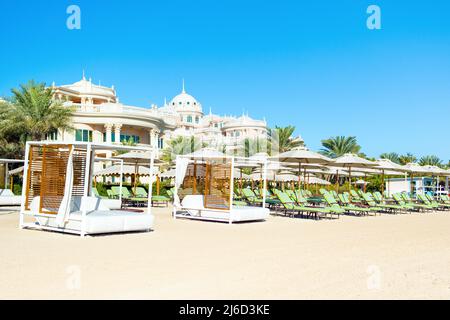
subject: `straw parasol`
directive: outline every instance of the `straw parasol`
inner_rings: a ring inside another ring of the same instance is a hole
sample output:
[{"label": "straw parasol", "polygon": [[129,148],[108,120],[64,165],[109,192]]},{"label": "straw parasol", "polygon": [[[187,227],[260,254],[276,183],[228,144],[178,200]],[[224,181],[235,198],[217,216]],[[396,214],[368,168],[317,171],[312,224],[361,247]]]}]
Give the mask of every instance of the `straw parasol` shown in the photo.
[{"label": "straw parasol", "polygon": [[[139,175],[139,169],[140,165],[146,165],[150,166],[150,160],[152,157],[151,151],[143,152],[134,150],[129,152],[115,156],[114,158],[123,160],[124,164],[131,164],[135,166],[135,175],[133,191],[135,194],[137,185],[137,178]],[[153,159],[153,164],[160,164],[164,162],[157,159]],[[159,194],[159,178],[157,175],[157,188]],[[149,185],[151,186],[151,182]]]},{"label": "straw parasol", "polygon": [[299,185],[301,184],[300,175],[301,170],[302,172],[302,165],[309,164],[328,164],[334,161],[333,160],[323,155],[313,151],[308,150],[306,147],[300,147],[280,154],[273,159],[282,162],[290,162],[298,164],[298,173],[299,171],[298,179]]},{"label": "straw parasol", "polygon": [[351,199],[351,182],[352,168],[369,168],[376,167],[376,163],[365,159],[360,157],[355,154],[349,153],[347,153],[340,157],[339,157],[334,161],[333,166],[339,167],[348,168],[349,176],[349,185],[350,201]]},{"label": "straw parasol", "polygon": [[[403,172],[407,171],[405,167],[394,162],[388,159],[379,159],[377,160],[376,161],[377,167],[374,169],[378,169],[381,170],[382,174],[382,193],[384,193],[385,179],[385,174],[389,174],[390,172],[403,173]],[[391,171],[387,173],[387,170]]]},{"label": "straw parasol", "polygon": [[406,171],[410,173],[410,180],[411,178],[410,189],[411,195],[414,194],[414,190],[413,181],[414,174],[427,174],[430,172],[424,167],[419,165],[419,164],[410,162],[412,163],[409,163],[404,166],[404,167]]}]

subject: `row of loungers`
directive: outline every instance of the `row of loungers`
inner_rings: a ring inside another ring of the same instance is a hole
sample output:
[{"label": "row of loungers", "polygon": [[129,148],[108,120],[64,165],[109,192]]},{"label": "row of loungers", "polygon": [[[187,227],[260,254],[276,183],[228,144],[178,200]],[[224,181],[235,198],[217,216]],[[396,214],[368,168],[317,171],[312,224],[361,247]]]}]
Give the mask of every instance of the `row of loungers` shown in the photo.
[{"label": "row of loungers", "polygon": [[339,218],[340,214],[346,214],[360,216],[375,215],[383,213],[403,213],[420,212],[442,210],[450,210],[450,198],[446,195],[440,197],[439,201],[435,200],[432,196],[419,194],[415,202],[405,193],[394,194],[392,199],[384,199],[379,191],[372,193],[352,190],[351,194],[346,192],[341,194],[331,191],[321,190],[322,197],[311,197],[312,194],[306,190],[287,190],[283,191],[276,189],[271,190],[280,204],[272,207],[275,211],[279,211],[289,216],[299,216],[317,219],[324,218]]},{"label": "row of loungers", "polygon": [[[142,187],[136,187],[135,193],[133,194],[129,191],[127,187],[123,186],[121,187],[117,186],[113,186],[107,190],[108,197],[101,196],[98,191],[94,186],[92,189],[92,194],[96,197],[104,199],[117,199],[122,198],[122,202],[126,205],[138,206],[146,206],[148,199],[148,194],[146,190]],[[167,207],[170,199],[164,196],[152,196],[152,205],[163,205]]]}]

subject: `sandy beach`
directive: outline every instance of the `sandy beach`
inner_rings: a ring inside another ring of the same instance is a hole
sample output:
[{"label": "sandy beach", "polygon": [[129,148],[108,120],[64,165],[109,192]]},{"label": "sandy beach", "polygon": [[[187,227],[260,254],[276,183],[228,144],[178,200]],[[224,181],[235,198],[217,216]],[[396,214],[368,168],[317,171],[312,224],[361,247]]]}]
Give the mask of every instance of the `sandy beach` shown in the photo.
[{"label": "sandy beach", "polygon": [[154,232],[90,237],[82,238],[65,234],[18,229],[18,214],[0,212],[0,298],[51,299],[322,299],[450,299],[450,213],[435,213],[399,215],[385,215],[374,217],[343,217],[339,220],[327,221],[315,221],[274,216],[265,222],[230,225],[226,224],[172,219],[168,208],[155,208],[156,223]]}]

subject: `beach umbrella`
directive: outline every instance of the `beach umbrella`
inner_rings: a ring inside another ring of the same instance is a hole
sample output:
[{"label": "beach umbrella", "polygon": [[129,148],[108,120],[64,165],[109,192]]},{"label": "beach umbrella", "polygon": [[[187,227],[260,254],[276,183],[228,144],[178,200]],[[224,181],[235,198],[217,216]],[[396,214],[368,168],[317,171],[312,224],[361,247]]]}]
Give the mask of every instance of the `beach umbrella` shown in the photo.
[{"label": "beach umbrella", "polygon": [[339,167],[348,168],[349,176],[349,185],[350,201],[351,199],[351,184],[352,168],[371,168],[376,166],[376,163],[360,157],[358,155],[350,153],[347,153],[340,157],[339,157],[334,161],[333,166]]},{"label": "beach umbrella", "polygon": [[308,150],[306,147],[300,147],[280,154],[273,158],[273,159],[281,162],[296,163],[298,168],[299,175],[298,180],[300,186],[300,173],[302,170],[302,165],[311,164],[328,164],[334,161],[329,158],[316,152]]},{"label": "beach umbrella", "polygon": [[428,172],[430,171],[426,168],[416,163],[409,163],[404,166],[404,167],[406,171],[410,173],[410,181],[411,179],[410,186],[410,190],[412,196],[414,193],[413,179],[415,174],[422,175],[430,173]]},{"label": "beach umbrella", "polygon": [[[385,179],[385,174],[388,174],[393,171],[393,172],[397,172],[399,175],[408,170],[403,166],[398,164],[388,159],[379,159],[377,160],[376,161],[377,167],[374,169],[378,169],[381,170],[382,174],[382,194],[384,193]],[[390,171],[389,173],[386,171]]]},{"label": "beach umbrella", "polygon": [[440,178],[441,176],[445,176],[448,174],[447,171],[448,170],[445,170],[436,166],[428,165],[424,166],[423,167],[434,177],[436,177],[436,192],[437,192],[439,188],[439,184]]},{"label": "beach umbrella", "polygon": [[[140,165],[150,165],[150,160],[152,157],[151,151],[144,151],[146,152],[133,150],[133,151],[118,155],[113,158],[122,159],[124,164],[133,164],[135,167],[135,174],[133,192],[135,193],[136,192],[137,182],[137,178],[139,175],[139,169]],[[158,159],[154,159],[154,164],[160,164],[164,163],[164,162]],[[159,179],[158,175],[156,179]],[[157,186],[158,188],[158,184],[157,182]]]},{"label": "beach umbrella", "polygon": [[[94,172],[94,176],[119,176],[121,171],[121,166],[119,165],[114,165],[104,169],[98,170]],[[131,176],[135,174],[136,172],[135,166],[129,165],[124,165],[123,168],[123,175],[127,176]],[[149,176],[150,174],[150,169],[147,167],[143,166],[139,166],[139,175],[144,176]],[[154,168],[155,172],[156,168]]]}]

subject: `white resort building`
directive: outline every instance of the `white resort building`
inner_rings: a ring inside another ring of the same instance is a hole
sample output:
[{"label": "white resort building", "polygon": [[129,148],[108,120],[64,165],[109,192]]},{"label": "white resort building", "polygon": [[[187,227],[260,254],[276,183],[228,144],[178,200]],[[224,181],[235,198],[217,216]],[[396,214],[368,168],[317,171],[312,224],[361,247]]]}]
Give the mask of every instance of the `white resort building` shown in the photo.
[{"label": "white resort building", "polygon": [[267,138],[268,130],[266,120],[255,120],[246,115],[238,117],[213,115],[210,110],[205,116],[200,102],[186,92],[183,84],[182,92],[174,97],[169,103],[165,102],[161,107],[153,105],[148,108],[125,105],[120,102],[114,87],[107,87],[94,84],[91,79],[87,80],[84,76],[81,80],[72,84],[57,86],[53,83],[55,98],[63,102],[65,106],[73,106],[76,110],[73,118],[74,132],[59,132],[47,138],[51,140],[122,143],[122,141],[131,139],[138,144],[152,145],[162,150],[167,141],[178,136],[196,136],[208,145],[217,146],[224,146],[228,149],[239,148],[245,138]]}]

